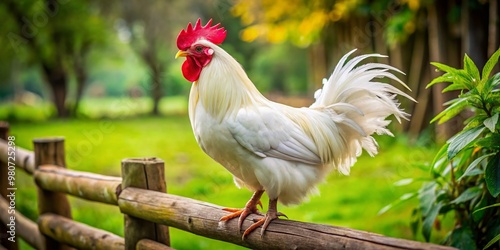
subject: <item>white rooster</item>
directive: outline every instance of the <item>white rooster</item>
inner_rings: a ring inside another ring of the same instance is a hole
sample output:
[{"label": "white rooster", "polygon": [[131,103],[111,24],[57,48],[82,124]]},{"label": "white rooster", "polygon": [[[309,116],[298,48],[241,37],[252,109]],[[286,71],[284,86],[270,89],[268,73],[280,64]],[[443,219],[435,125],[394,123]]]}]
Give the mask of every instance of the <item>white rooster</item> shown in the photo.
[{"label": "white rooster", "polygon": [[350,168],[364,149],[371,156],[377,154],[377,143],[371,135],[375,133],[393,135],[386,127],[390,122],[386,118],[393,114],[398,121],[408,115],[399,108],[399,104],[396,98],[397,94],[413,100],[411,97],[392,86],[377,80],[385,77],[396,81],[409,88],[389,71],[401,72],[395,68],[381,63],[369,63],[356,67],[362,60],[371,57],[384,57],[378,54],[362,55],[346,61],[354,50],[345,55],[340,61],[329,79],[323,82],[323,87],[315,93],[315,101],[309,108],[296,108],[269,101],[259,92],[238,62],[218,45],[224,41],[227,32],[218,24],[211,27],[212,19],[203,27],[199,18],[193,28],[190,22],[185,30],[180,31],[177,40],[178,52],[175,57],[187,57],[182,66],[182,73],[188,81],[193,82],[189,98],[189,115],[195,137],[202,150],[227,169],[233,175],[236,186],[249,188],[254,194],[243,209],[224,209],[232,213],[220,219],[224,221],[239,217],[239,229],[247,216],[252,213],[259,213],[256,205],[261,205],[260,199],[265,191],[270,198],[267,214],[243,232],[243,238],[261,225],[262,236],[271,221],[283,215],[277,211],[277,201],[285,205],[300,203],[307,195],[316,191],[316,185],[322,181],[329,172],[336,170],[344,174],[349,174]]}]

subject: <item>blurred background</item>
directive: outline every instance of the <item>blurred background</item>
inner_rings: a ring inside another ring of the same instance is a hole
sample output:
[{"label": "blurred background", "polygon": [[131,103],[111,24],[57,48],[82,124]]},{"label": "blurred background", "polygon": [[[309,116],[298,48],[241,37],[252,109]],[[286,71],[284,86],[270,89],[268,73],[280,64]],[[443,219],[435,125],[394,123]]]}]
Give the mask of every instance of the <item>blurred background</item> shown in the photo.
[{"label": "blurred background", "polygon": [[[0,4],[0,120],[9,121],[18,145],[30,149],[32,138],[48,136],[65,136],[68,168],[119,176],[121,158],[156,155],[166,161],[169,192],[207,201],[229,207],[242,207],[250,196],[250,192],[234,187],[229,173],[202,153],[193,138],[187,115],[187,98],[191,84],[183,78],[180,69],[183,60],[174,60],[176,36],[188,23],[200,18],[205,22],[211,18],[229,31],[222,47],[240,62],[260,91],[273,100],[300,107],[312,104],[312,93],[321,86],[321,79],[329,75],[342,55],[357,47],[357,54],[378,53],[390,56],[380,60],[402,70],[406,75],[397,75],[412,88],[411,94],[419,103],[403,101],[402,105],[412,116],[409,122],[394,126],[396,138],[379,138],[381,146],[380,155],[374,158],[362,156],[349,177],[332,174],[327,183],[320,187],[322,195],[300,206],[282,209],[291,219],[351,227],[397,237],[422,240],[409,226],[412,204],[405,205],[383,215],[376,215],[379,210],[406,192],[418,189],[418,184],[400,186],[393,183],[408,177],[427,177],[426,168],[442,142],[461,129],[463,117],[439,126],[428,123],[456,93],[442,94],[443,85],[438,84],[429,89],[424,88],[432,79],[440,75],[430,63],[434,61],[457,67],[463,67],[462,56],[467,53],[481,69],[487,59],[500,45],[498,0],[316,0],[267,0],[255,1],[219,0],[197,1],[125,0],[121,1],[69,0],[2,0]],[[72,200],[75,219],[123,235],[122,219],[116,208]],[[180,249],[212,249],[227,245],[173,230],[172,237],[173,247]],[[19,173],[24,188],[19,198],[21,211],[36,220],[36,199],[32,180]],[[444,237],[438,233],[432,236],[437,243]],[[90,216],[88,209],[99,210]]]}]

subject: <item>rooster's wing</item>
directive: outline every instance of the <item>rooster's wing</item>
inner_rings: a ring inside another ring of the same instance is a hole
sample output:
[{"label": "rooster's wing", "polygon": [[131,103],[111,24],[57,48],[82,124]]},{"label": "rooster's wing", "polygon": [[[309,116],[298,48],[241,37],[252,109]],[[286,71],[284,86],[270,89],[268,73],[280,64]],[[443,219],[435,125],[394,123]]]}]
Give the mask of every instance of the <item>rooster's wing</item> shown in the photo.
[{"label": "rooster's wing", "polygon": [[284,160],[300,162],[313,165],[317,165],[321,163],[321,159],[317,154],[317,147],[311,139],[298,124],[294,122],[284,114],[278,110],[270,107],[261,107],[243,108],[239,110],[234,118],[228,121],[228,128],[234,138],[241,146],[262,158],[268,157],[272,157]]}]

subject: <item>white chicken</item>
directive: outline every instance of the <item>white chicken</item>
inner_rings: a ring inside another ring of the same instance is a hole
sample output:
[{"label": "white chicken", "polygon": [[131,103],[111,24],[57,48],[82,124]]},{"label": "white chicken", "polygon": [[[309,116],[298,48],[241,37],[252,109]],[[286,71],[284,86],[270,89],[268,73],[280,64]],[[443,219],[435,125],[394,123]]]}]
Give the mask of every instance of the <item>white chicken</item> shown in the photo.
[{"label": "white chicken", "polygon": [[187,57],[181,68],[184,77],[192,83],[189,99],[189,115],[195,137],[202,150],[228,170],[233,175],[236,186],[249,188],[254,194],[243,209],[224,209],[232,213],[220,219],[224,221],[239,217],[239,229],[248,214],[259,213],[256,205],[261,205],[260,198],[265,191],[269,197],[269,206],[266,215],[243,232],[243,238],[261,225],[262,236],[271,221],[283,215],[277,211],[277,202],[287,205],[300,203],[307,195],[316,191],[317,184],[321,182],[329,172],[336,170],[344,174],[349,174],[350,168],[364,149],[371,156],[377,154],[377,143],[372,136],[374,133],[393,135],[386,127],[390,122],[387,117],[393,114],[399,122],[401,117],[406,119],[408,115],[400,109],[395,95],[400,95],[413,100],[409,95],[386,83],[378,82],[379,78],[388,78],[396,81],[409,88],[389,71],[401,72],[396,68],[380,63],[369,63],[356,67],[363,60],[370,57],[384,57],[378,54],[363,55],[347,60],[354,50],[342,57],[329,79],[323,81],[323,87],[315,93],[315,101],[309,108],[296,108],[269,101],[259,92],[238,62],[218,45],[224,41],[227,32],[218,24],[211,27],[212,19],[203,27],[199,18],[193,28],[190,22],[185,30],[181,31],[177,39],[178,52],[175,57]]}]

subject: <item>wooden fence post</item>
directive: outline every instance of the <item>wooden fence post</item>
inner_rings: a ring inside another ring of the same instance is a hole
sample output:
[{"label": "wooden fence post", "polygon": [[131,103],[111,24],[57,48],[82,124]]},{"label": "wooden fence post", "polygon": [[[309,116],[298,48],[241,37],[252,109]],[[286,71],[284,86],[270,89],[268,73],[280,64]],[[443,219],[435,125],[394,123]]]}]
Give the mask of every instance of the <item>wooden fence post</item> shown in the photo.
[{"label": "wooden fence post", "polygon": [[[133,159],[124,159],[122,162],[122,189],[126,189],[127,187],[131,187],[151,190],[166,193],[166,185],[164,175],[164,164],[163,160],[156,158],[135,158]],[[168,246],[170,245],[168,227],[164,225],[158,224],[124,214],[125,228],[124,228],[125,250],[131,250],[136,249],[137,243],[142,239],[148,239],[159,242]]]},{"label": "wooden fence post", "polygon": [[[13,188],[8,185],[8,177],[9,167],[7,162],[0,161],[0,192],[1,196],[5,198],[7,201],[11,200],[7,196],[9,193],[9,188]],[[12,236],[8,232],[11,230],[7,226],[1,223],[0,228],[0,245],[10,250],[18,250],[18,245],[17,236],[15,239],[15,243],[7,239]],[[7,140],[9,132],[9,124],[6,122],[0,122],[0,139]]]},{"label": "wooden fence post", "polygon": [[[34,145],[35,163],[35,169],[38,169],[41,165],[50,164],[65,168],[65,163],[64,138],[47,138],[45,139],[37,139],[33,140]],[[50,213],[62,216],[71,219],[71,210],[69,202],[65,194],[57,192],[47,191],[37,187],[38,201],[38,207],[39,215]],[[49,250],[56,249],[71,249],[70,247],[54,240],[49,237],[45,237],[45,249]]]}]

